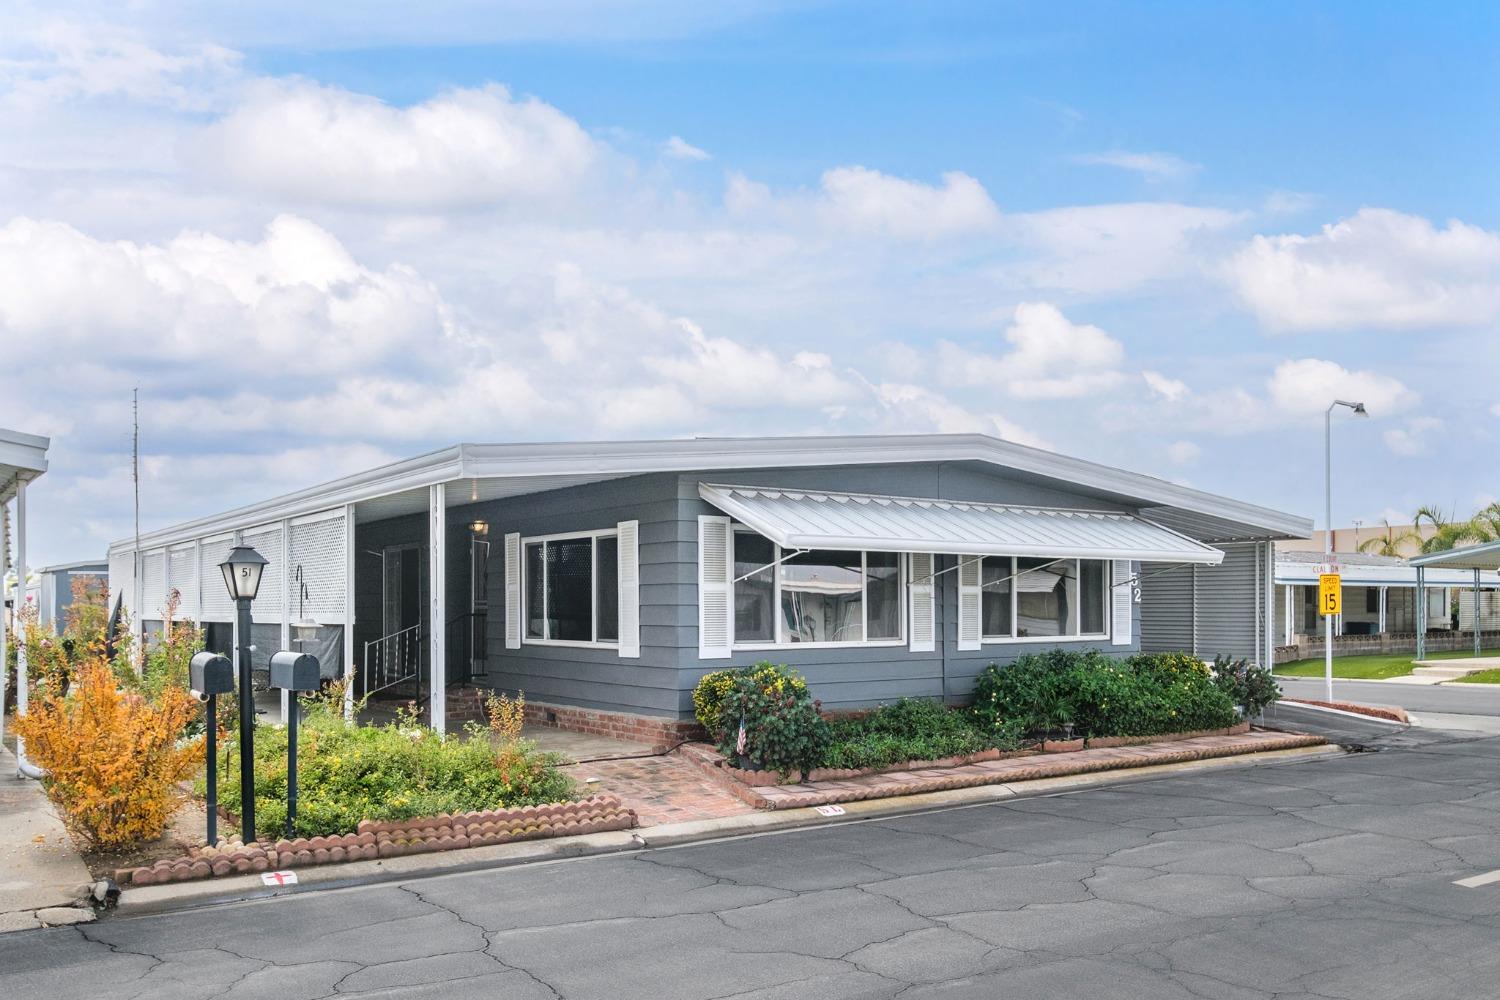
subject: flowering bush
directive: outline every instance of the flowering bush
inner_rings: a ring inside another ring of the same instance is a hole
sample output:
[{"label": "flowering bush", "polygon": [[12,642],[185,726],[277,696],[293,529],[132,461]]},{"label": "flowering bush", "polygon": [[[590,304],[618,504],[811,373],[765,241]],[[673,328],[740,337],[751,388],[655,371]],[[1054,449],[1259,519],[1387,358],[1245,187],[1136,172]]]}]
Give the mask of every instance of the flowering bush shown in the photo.
[{"label": "flowering bush", "polygon": [[696,720],[707,730],[711,738],[718,741],[722,734],[720,730],[723,702],[733,688],[738,670],[721,670],[704,675],[695,687],[693,694],[694,712]]},{"label": "flowering bush", "polygon": [[[362,726],[345,721],[338,706],[326,699],[311,700],[298,738],[299,802],[295,830],[300,837],[352,832],[361,819],[394,819],[562,801],[573,797],[573,782],[556,766],[561,760],[518,738],[497,749],[489,729],[472,725],[464,737],[446,738],[406,717],[384,727]],[[281,836],[286,820],[287,729],[261,725],[255,735],[256,817],[261,838]],[[239,814],[242,804],[237,751],[220,762],[220,800],[228,811]]]},{"label": "flowering bush", "polygon": [[990,665],[977,677],[972,711],[979,724],[988,730],[1015,721],[1027,731],[1044,734],[1066,729],[1083,736],[1131,736],[1228,727],[1236,720],[1232,700],[1218,687],[1205,663],[1185,653],[1139,654],[1120,661],[1094,650],[1080,652],[1058,649],[1022,656],[1008,666]]},{"label": "flowering bush", "polygon": [[820,764],[830,736],[829,726],[819,713],[817,704],[811,699],[805,680],[788,667],[763,661],[754,666],[729,672],[733,682],[721,700],[718,722],[709,731],[718,733],[718,749],[731,759],[738,759],[753,769],[778,771],[784,776],[796,770],[806,771]]},{"label": "flowering bush", "polygon": [[71,832],[82,841],[107,850],[161,837],[168,820],[183,797],[178,783],[193,775],[202,756],[199,741],[181,739],[188,725],[200,712],[200,705],[183,689],[168,689],[152,699],[119,689],[111,665],[100,655],[79,663],[65,692],[61,684],[40,684],[26,716],[15,719],[15,731],[26,741],[26,755],[48,773],[43,784]]},{"label": "flowering bush", "polygon": [[1281,698],[1282,692],[1269,669],[1257,664],[1251,664],[1245,659],[1234,660],[1223,653],[1215,657],[1212,671],[1215,685],[1229,697],[1234,704],[1240,707],[1246,717],[1259,715],[1264,709]]}]

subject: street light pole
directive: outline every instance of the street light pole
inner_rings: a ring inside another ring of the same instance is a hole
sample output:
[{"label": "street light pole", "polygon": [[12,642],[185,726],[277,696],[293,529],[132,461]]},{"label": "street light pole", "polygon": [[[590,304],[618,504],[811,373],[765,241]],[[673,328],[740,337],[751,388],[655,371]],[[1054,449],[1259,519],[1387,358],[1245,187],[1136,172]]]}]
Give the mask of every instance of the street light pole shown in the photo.
[{"label": "street light pole", "polygon": [[[1333,410],[1340,405],[1349,408],[1358,416],[1369,416],[1363,402],[1336,400],[1325,410],[1325,559],[1331,570],[1333,547],[1332,469],[1332,441],[1331,420]],[[1333,673],[1334,615],[1325,613],[1325,701],[1333,702]]]},{"label": "street light pole", "polygon": [[254,739],[255,708],[253,694],[251,629],[252,631],[251,599],[239,596],[236,600],[238,645],[236,650],[239,695],[239,744],[241,803],[241,835],[243,844],[251,844],[255,839],[255,814]]},{"label": "street light pole", "polygon": [[235,601],[237,612],[237,652],[239,715],[239,745],[241,780],[241,842],[248,844],[255,841],[254,734],[255,711],[252,681],[252,603],[257,595],[263,571],[268,561],[251,547],[236,545],[220,566],[230,597]]}]

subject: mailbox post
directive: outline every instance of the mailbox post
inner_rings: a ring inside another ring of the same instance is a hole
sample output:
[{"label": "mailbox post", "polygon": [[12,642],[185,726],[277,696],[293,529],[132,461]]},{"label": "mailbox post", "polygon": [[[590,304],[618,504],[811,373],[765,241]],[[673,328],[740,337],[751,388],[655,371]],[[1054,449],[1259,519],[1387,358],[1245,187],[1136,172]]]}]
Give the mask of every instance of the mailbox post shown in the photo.
[{"label": "mailbox post", "polygon": [[207,845],[212,846],[217,843],[217,723],[216,704],[218,695],[230,693],[234,690],[233,667],[226,657],[205,651],[194,655],[190,663],[190,686],[193,695],[206,703],[206,737]]},{"label": "mailbox post", "polygon": [[289,839],[293,838],[297,803],[297,740],[300,709],[299,693],[318,690],[320,682],[320,665],[318,659],[310,654],[281,650],[272,656],[270,662],[270,686],[288,691],[288,775],[287,779],[288,797],[285,836]]}]

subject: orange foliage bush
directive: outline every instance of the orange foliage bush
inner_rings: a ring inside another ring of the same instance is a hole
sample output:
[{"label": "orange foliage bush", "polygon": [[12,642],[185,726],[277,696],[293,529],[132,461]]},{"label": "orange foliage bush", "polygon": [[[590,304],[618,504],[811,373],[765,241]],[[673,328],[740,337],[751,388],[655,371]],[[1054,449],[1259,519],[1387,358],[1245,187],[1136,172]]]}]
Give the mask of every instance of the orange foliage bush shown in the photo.
[{"label": "orange foliage bush", "polygon": [[26,715],[15,720],[14,729],[26,742],[27,757],[47,771],[45,786],[72,834],[97,848],[114,849],[160,837],[184,793],[177,784],[193,775],[201,761],[201,740],[182,740],[183,733],[202,708],[184,689],[166,688],[150,701],[136,693],[120,691],[108,661],[95,655],[79,665],[67,694],[54,688],[42,689]]}]

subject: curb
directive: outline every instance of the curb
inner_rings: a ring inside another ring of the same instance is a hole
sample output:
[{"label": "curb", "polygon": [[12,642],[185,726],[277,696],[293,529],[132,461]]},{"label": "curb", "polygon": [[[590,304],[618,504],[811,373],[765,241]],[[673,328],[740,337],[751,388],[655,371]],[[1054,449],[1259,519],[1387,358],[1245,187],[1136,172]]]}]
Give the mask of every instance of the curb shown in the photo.
[{"label": "curb", "polygon": [[736,816],[661,825],[641,829],[490,846],[443,853],[414,855],[297,870],[299,885],[266,887],[258,875],[130,888],[121,895],[114,918],[130,918],[225,904],[256,901],[316,891],[367,885],[680,846],[956,808],[972,807],[1018,798],[1052,795],[1200,771],[1265,765],[1344,755],[1342,748],[1326,744],[1017,782],[986,785],[843,803],[844,816],[828,817],[811,808],[763,810]]},{"label": "curb", "polygon": [[1405,726],[1415,724],[1408,715],[1408,721],[1404,722],[1379,716],[1345,710],[1294,699],[1282,699],[1287,706],[1309,711],[1326,713],[1345,717],[1397,726]]}]

